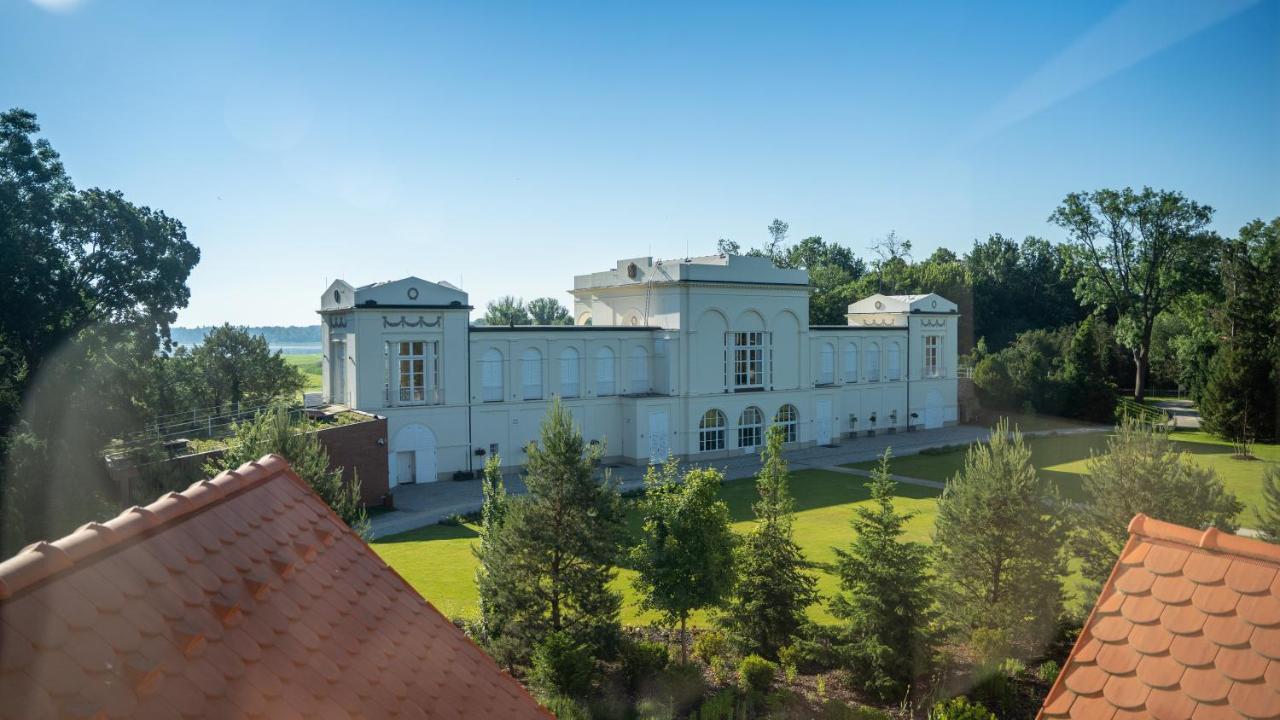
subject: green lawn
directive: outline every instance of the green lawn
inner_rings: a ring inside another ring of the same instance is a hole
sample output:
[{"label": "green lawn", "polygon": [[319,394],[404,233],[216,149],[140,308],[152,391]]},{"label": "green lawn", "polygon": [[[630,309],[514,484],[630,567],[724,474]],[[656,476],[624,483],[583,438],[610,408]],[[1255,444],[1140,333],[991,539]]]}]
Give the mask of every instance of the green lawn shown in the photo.
[{"label": "green lawn", "polygon": [[[1261,479],[1266,465],[1280,462],[1280,446],[1258,444],[1254,450],[1260,461],[1233,460],[1231,444],[1201,432],[1179,431],[1171,435],[1180,448],[1192,454],[1198,463],[1216,470],[1226,485],[1244,504],[1246,509],[1240,518],[1242,525],[1249,526],[1253,509],[1262,506]],[[1033,464],[1043,473],[1056,479],[1065,496],[1074,499],[1082,499],[1082,485],[1091,451],[1101,451],[1106,445],[1106,433],[1028,438]],[[895,474],[945,482],[963,467],[964,450],[958,449],[952,452],[935,455],[917,455],[893,459],[892,470]],[[875,464],[869,462],[849,465],[858,468],[869,469]]]},{"label": "green lawn", "polygon": [[[433,526],[373,542],[372,548],[426,598],[449,617],[474,617],[478,611],[474,580],[475,562],[471,549],[477,538],[476,527],[469,526]],[[835,559],[832,547],[848,545],[853,506],[868,499],[864,478],[826,471],[809,470],[792,474],[791,490],[796,502],[796,538],[809,560],[817,566],[818,586],[823,598],[830,598],[838,589],[837,579],[824,568]],[[922,487],[901,485],[898,494],[897,509],[919,512],[907,528],[911,538],[927,542],[933,525],[938,491]],[[728,481],[721,491],[730,508],[736,532],[746,532],[752,523],[750,506],[756,497],[754,481]],[[656,620],[656,615],[641,613],[631,582],[632,572],[621,568],[616,585],[624,596],[623,623],[642,626]],[[639,530],[640,518],[634,510],[628,512],[628,532],[634,536]],[[814,620],[830,621],[824,604],[810,609]],[[694,617],[695,625],[704,621],[705,617]]]},{"label": "green lawn", "polygon": [[321,391],[322,386],[322,372],[321,365],[323,357],[319,354],[286,354],[282,356],[288,364],[299,369],[303,374],[305,381],[303,392],[309,392]]}]

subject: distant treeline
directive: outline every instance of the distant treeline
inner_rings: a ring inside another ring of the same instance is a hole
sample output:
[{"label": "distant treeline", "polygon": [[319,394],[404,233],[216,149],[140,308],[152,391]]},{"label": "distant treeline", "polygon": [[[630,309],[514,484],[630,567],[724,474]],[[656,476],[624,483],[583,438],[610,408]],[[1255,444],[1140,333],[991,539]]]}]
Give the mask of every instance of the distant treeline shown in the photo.
[{"label": "distant treeline", "polygon": [[[263,326],[246,328],[249,334],[255,336],[261,335],[272,345],[299,343],[321,343],[321,329],[318,324],[308,326]],[[200,326],[192,328],[175,327],[171,328],[171,338],[175,344],[194,346],[200,344],[208,333],[217,326]]]}]

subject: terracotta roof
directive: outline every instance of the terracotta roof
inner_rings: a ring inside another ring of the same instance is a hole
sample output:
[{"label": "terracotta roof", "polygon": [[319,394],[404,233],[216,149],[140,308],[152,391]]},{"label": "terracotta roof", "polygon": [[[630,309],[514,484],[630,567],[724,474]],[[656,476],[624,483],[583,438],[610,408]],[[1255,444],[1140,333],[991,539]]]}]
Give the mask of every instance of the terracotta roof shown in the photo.
[{"label": "terracotta roof", "polygon": [[383,562],[276,455],[267,457],[101,523],[91,523],[59,541],[35,543],[0,566],[0,718],[353,717],[545,718],[551,715]]},{"label": "terracotta roof", "polygon": [[1176,720],[1231,718],[1280,718],[1280,546],[1214,530],[1195,530],[1137,515],[1129,526],[1130,537],[1061,673],[1045,701],[1039,718],[1088,718],[1093,719],[1150,718]]}]

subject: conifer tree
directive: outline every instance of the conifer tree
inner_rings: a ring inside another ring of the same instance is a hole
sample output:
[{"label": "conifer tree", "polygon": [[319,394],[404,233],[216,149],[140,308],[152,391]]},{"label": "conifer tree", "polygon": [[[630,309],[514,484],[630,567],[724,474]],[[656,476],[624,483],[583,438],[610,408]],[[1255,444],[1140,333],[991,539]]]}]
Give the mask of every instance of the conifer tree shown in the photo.
[{"label": "conifer tree", "polygon": [[1126,419],[1109,440],[1106,451],[1091,457],[1084,481],[1086,500],[1079,521],[1074,545],[1083,562],[1082,572],[1095,593],[1110,573],[1128,537],[1128,526],[1135,514],[1142,513],[1158,519],[1194,528],[1216,527],[1225,531],[1235,531],[1235,517],[1243,507],[1234,494],[1228,491],[1215,471],[1197,464],[1188,453],[1177,450],[1164,431],[1131,419]]},{"label": "conifer tree", "polygon": [[989,442],[969,447],[963,469],[947,483],[939,502],[934,538],[942,615],[948,626],[968,641],[978,630],[988,637],[999,637],[1001,644],[1022,645],[1031,652],[1049,640],[1061,610],[1062,596],[1061,578],[1065,573],[1065,545],[1067,528],[1063,519],[1064,509],[1053,481],[1039,477],[1031,462],[1031,452],[1016,429],[1011,432],[1006,419],[992,429]]},{"label": "conifer tree", "polygon": [[503,641],[506,614],[503,606],[506,599],[504,591],[510,584],[511,567],[508,562],[503,533],[509,503],[502,475],[500,456],[494,454],[486,460],[482,478],[483,502],[479,544],[472,549],[478,562],[475,577],[478,592],[481,627],[484,639],[495,658],[509,665],[512,660],[504,650]]},{"label": "conifer tree", "polygon": [[631,551],[632,564],[638,574],[635,581],[643,609],[660,611],[670,624],[679,624],[682,662],[688,660],[687,621],[692,611],[718,605],[732,589],[734,578],[734,549],[737,537],[731,531],[728,505],[717,495],[724,477],[717,469],[693,469],[680,477],[678,460],[672,458],[661,466],[651,466],[645,476],[645,494],[639,505],[644,521],[641,541]]},{"label": "conifer tree", "polygon": [[503,612],[503,634],[509,637],[521,659],[551,633],[562,631],[577,643],[588,645],[599,656],[608,656],[617,645],[621,598],[608,586],[615,576],[622,530],[622,512],[619,494],[610,480],[597,481],[593,472],[599,453],[598,447],[588,446],[568,411],[556,400],[551,406],[541,426],[540,440],[527,446],[526,495],[506,501],[498,543],[491,550],[504,553],[506,584],[498,590],[496,611]]},{"label": "conifer tree", "polygon": [[806,562],[793,536],[793,503],[788,490],[789,477],[787,464],[781,456],[782,430],[775,424],[769,430],[762,454],[762,464],[757,481],[759,498],[753,507],[756,524],[739,547],[737,563],[738,577],[734,593],[722,622],[748,650],[770,657],[776,657],[778,649],[786,645],[805,620],[805,609],[817,600],[814,578],[804,570]]},{"label": "conifer tree", "polygon": [[1265,470],[1262,482],[1263,498],[1263,504],[1261,509],[1255,509],[1255,516],[1257,524],[1257,529],[1261,537],[1269,542],[1280,543],[1280,466],[1272,465]]},{"label": "conifer tree", "polygon": [[927,665],[932,645],[927,630],[931,617],[931,585],[928,575],[928,550],[924,544],[902,540],[905,523],[915,516],[915,512],[897,513],[893,503],[896,484],[889,472],[890,450],[886,450],[869,484],[872,502],[870,506],[857,505],[851,525],[855,535],[847,549],[836,548],[836,569],[842,591],[832,602],[832,614],[845,622],[840,629],[847,666],[862,690],[882,700],[898,699]]}]

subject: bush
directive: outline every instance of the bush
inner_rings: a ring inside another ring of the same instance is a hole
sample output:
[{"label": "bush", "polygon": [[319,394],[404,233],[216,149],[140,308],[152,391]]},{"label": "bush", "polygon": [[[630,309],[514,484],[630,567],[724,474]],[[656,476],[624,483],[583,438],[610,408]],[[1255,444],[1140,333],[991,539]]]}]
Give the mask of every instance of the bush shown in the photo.
[{"label": "bush", "polygon": [[1058,662],[1053,660],[1049,660],[1041,664],[1036,671],[1036,676],[1042,683],[1051,684],[1055,681],[1060,671],[1060,666]]},{"label": "bush", "polygon": [[738,669],[739,684],[744,689],[753,690],[761,692],[767,691],[774,681],[778,665],[758,655],[752,654],[743,659],[740,663]]},{"label": "bush", "polygon": [[591,714],[583,704],[572,698],[553,694],[540,699],[545,708],[549,711],[559,720],[590,720]]},{"label": "bush", "polygon": [[973,697],[987,707],[994,707],[1003,715],[1009,715],[1015,711],[1018,703],[1018,688],[1013,678],[1025,670],[1025,664],[1015,659],[1007,659],[997,664],[994,668],[983,671],[972,690]]},{"label": "bush", "polygon": [[575,642],[566,631],[550,633],[533,651],[530,678],[535,685],[546,692],[575,697],[581,696],[589,689],[595,667],[594,660],[586,646]]},{"label": "bush", "polygon": [[683,718],[702,698],[706,692],[706,685],[701,668],[693,663],[685,664],[676,663],[669,666],[657,674],[645,697],[652,700],[655,707],[669,707],[673,715]]},{"label": "bush", "polygon": [[724,633],[717,630],[708,630],[697,636],[693,644],[693,653],[705,663],[711,666],[713,659],[724,656],[728,648],[728,641]]},{"label": "bush", "polygon": [[669,655],[667,647],[663,644],[641,640],[628,639],[621,644],[621,656],[622,672],[629,689],[634,690],[643,681],[656,675],[669,665]]},{"label": "bush", "polygon": [[703,702],[694,716],[694,720],[735,720],[735,713],[737,701],[736,692],[733,688],[725,688]]},{"label": "bush", "polygon": [[945,702],[938,702],[929,713],[929,720],[997,720],[996,716],[984,707],[970,701],[965,696],[959,696]]},{"label": "bush", "polygon": [[892,715],[884,710],[868,706],[853,707],[833,698],[822,703],[818,717],[821,720],[892,720]]}]

